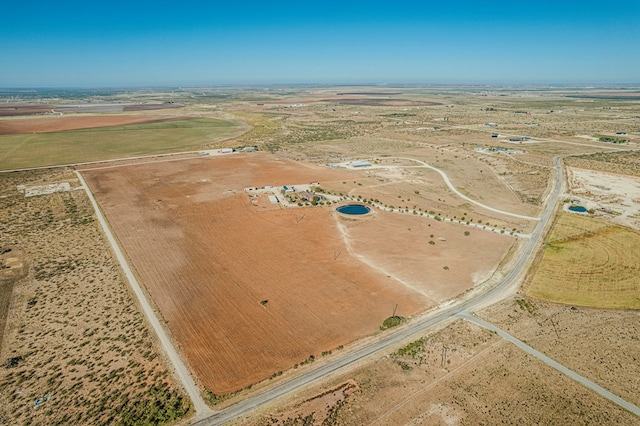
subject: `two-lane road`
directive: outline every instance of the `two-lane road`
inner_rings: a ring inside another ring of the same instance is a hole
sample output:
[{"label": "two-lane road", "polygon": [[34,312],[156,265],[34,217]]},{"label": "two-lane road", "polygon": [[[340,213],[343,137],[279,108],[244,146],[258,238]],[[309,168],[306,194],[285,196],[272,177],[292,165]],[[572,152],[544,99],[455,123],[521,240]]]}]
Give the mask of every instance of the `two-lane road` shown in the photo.
[{"label": "two-lane road", "polygon": [[459,314],[465,311],[473,311],[492,304],[515,292],[523,275],[534,257],[544,232],[549,221],[552,216],[563,187],[563,173],[561,163],[561,157],[555,157],[554,162],[556,177],[553,189],[548,196],[545,208],[535,229],[530,239],[526,240],[525,245],[509,271],[498,284],[471,299],[462,300],[453,305],[430,312],[412,321],[404,327],[389,333],[377,341],[340,357],[253,397],[249,398],[195,423],[198,426],[223,424],[253,411],[258,408],[299,390],[333,373],[354,365],[376,353],[386,350],[403,342],[421,335],[426,331],[434,326],[453,319]]}]

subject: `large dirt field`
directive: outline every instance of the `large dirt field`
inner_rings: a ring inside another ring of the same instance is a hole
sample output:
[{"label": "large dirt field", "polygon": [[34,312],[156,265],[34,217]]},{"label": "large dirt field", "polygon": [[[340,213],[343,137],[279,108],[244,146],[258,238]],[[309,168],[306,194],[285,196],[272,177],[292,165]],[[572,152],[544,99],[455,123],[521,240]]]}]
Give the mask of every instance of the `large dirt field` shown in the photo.
[{"label": "large dirt field", "polygon": [[408,213],[401,214],[379,211],[365,220],[347,221],[342,225],[351,250],[365,262],[397,280],[405,286],[427,297],[434,305],[445,300],[453,298],[489,278],[515,241],[512,237],[485,231],[469,229],[464,226],[427,219]]},{"label": "large dirt field", "polygon": [[52,132],[82,129],[117,126],[175,120],[180,119],[163,116],[127,115],[78,115],[74,116],[54,117],[23,118],[5,119],[0,120],[0,135],[11,135],[29,133],[35,133]]},{"label": "large dirt field", "polygon": [[[0,111],[0,170],[97,162],[81,168],[166,329],[209,400],[222,409],[335,360],[383,336],[378,327],[393,314],[411,318],[478,285],[489,287],[505,274],[516,245],[529,238],[553,186],[555,157],[563,155],[567,182],[558,215],[520,293],[474,314],[495,324],[550,357],[632,403],[639,405],[638,255],[640,248],[640,104],[634,96],[614,96],[618,91],[563,88],[437,87],[186,88],[179,91],[41,91],[6,95]],[[70,167],[0,173],[0,407],[0,424],[162,423],[185,417],[193,408],[178,388],[106,244],[87,199]],[[325,378],[234,423],[244,425],[353,424],[637,424],[637,418],[482,328],[462,320],[452,319],[429,331]],[[307,184],[317,182],[325,199],[319,206],[295,207],[269,201],[269,188],[244,190],[249,187]],[[334,208],[348,199],[375,206],[369,215],[356,218],[338,214]],[[454,187],[470,201],[448,188],[441,176],[414,160],[422,161],[445,172]],[[262,152],[219,155],[218,148],[247,146]],[[353,169],[326,166],[368,160],[373,167]],[[568,206],[579,204],[589,211],[568,214]],[[614,144],[599,135],[624,136]]]},{"label": "large dirt field", "polygon": [[[472,286],[477,279],[493,268],[513,242],[511,238],[479,231],[465,237],[463,228],[455,225],[434,226],[439,234],[450,236],[451,241],[437,241],[434,252],[441,246],[450,254],[470,241],[495,246],[493,251],[476,253],[468,265],[452,259],[450,265],[440,265],[433,280],[423,279],[430,274],[427,268],[412,270],[432,249],[431,245],[413,251],[407,246],[405,258],[408,262],[406,271],[369,268],[361,261],[356,249],[347,247],[340,228],[346,228],[371,264],[384,263],[385,253],[366,249],[367,239],[350,220],[339,217],[332,207],[279,209],[263,211],[252,206],[243,187],[351,180],[356,172],[297,163],[260,153],[252,154],[83,171],[96,197],[187,359],[205,387],[217,394],[225,394],[269,377],[296,364],[376,331],[398,304],[398,315],[411,316]],[[377,235],[368,244],[377,245],[408,225],[418,232],[428,232],[427,221],[415,222],[415,218],[393,218],[387,213],[363,221],[363,228],[377,227],[374,221],[381,220]],[[410,280],[416,287],[402,285]],[[398,256],[403,244],[397,243]],[[390,224],[382,223],[389,216]]]}]

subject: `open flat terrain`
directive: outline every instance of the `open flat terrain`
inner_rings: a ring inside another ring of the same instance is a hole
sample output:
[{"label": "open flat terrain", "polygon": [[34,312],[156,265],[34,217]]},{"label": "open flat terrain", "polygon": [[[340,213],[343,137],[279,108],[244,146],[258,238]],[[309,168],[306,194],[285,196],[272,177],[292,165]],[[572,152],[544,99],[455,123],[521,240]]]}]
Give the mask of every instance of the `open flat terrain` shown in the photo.
[{"label": "open flat terrain", "polygon": [[[107,95],[65,100],[65,116],[11,116],[48,113],[47,105],[37,103],[0,111],[0,169],[120,159],[81,167],[124,250],[183,358],[212,402],[227,406],[380,338],[379,326],[393,314],[412,318],[473,289],[488,288],[504,275],[536,224],[554,180],[553,158],[565,155],[567,183],[560,214],[523,293],[478,314],[630,402],[637,404],[637,286],[636,231],[638,211],[638,153],[640,114],[637,98],[570,89],[516,90],[485,88],[313,88],[289,90],[227,89]],[[2,261],[0,318],[7,319],[0,348],[2,416],[10,423],[96,423],[133,410],[124,400],[139,402],[135,415],[171,421],[190,410],[161,357],[95,225],[89,205],[70,169],[4,174],[0,204],[12,220],[2,222]],[[458,321],[401,347],[272,406],[242,422],[256,424],[402,424],[491,423],[634,424],[634,417],[477,326]],[[316,206],[289,207],[269,201],[268,190],[251,192],[245,188],[312,183],[334,201]],[[351,201],[372,205],[372,214],[354,219],[334,212],[337,204]],[[217,148],[250,146],[266,152],[218,155]],[[373,166],[356,169],[326,165],[366,160]],[[569,205],[587,206],[586,213],[565,213]],[[450,189],[441,175],[423,163],[444,172],[458,193]],[[627,309],[589,309],[582,304]],[[162,401],[157,412],[148,402]]]},{"label": "open flat terrain", "polygon": [[175,118],[159,116],[128,115],[82,115],[53,117],[23,118],[8,120],[9,119],[0,120],[0,135],[8,135],[30,133],[40,133],[84,129],[105,127],[120,126],[132,124],[167,121],[175,120]]},{"label": "open flat terrain", "polygon": [[[397,424],[414,425],[487,424],[635,424],[638,418],[598,396],[486,330],[459,319],[443,330],[429,334],[374,362],[330,380],[279,406],[266,408],[247,418],[233,423],[240,425],[319,425],[323,424],[346,425],[358,424],[379,425]],[[569,314],[557,319],[562,325],[560,345],[550,323],[545,323],[545,339],[554,341],[553,347],[566,352],[563,361],[572,356],[587,361],[594,349],[589,350],[581,357],[580,350],[600,340],[599,333],[609,333],[612,340],[623,339],[619,350],[609,358],[603,353],[579,370],[587,373],[590,366],[603,361],[609,366],[618,362],[632,362],[625,350],[637,351],[630,339],[638,324],[629,324],[631,317],[626,313],[626,324],[619,330],[625,318],[614,313],[602,315],[582,311],[574,315]],[[588,316],[595,314],[592,323],[604,323],[594,329],[584,329],[577,325]],[[525,316],[515,302],[511,300],[500,307],[506,315],[515,309]],[[521,338],[529,338],[533,333],[522,323]],[[638,384],[634,380],[625,386],[628,391]],[[617,318],[614,324],[609,324],[609,315]],[[603,364],[597,370],[604,373],[606,368]],[[579,341],[578,349],[572,346]]]},{"label": "open flat terrain", "polygon": [[[0,361],[0,425],[45,424],[49,425],[135,423],[146,421],[159,424],[176,421],[190,411],[190,402],[175,383],[162,355],[111,255],[110,250],[98,226],[91,206],[74,173],[65,167],[52,170],[6,173],[0,174],[0,240],[3,250],[0,278],[3,300],[9,309],[8,316],[4,305],[0,311],[1,338]],[[65,188],[61,183],[67,183],[70,190],[42,195],[27,196],[18,186]]]},{"label": "open flat terrain", "polygon": [[[512,244],[512,238],[486,232],[465,236],[463,227],[433,224],[439,235],[460,234],[433,247],[424,239],[424,247],[407,256],[406,271],[368,266],[382,264],[388,257],[378,250],[382,238],[396,239],[398,254],[403,247],[397,235],[404,235],[405,226],[413,226],[428,238],[428,221],[417,222],[417,218],[396,218],[390,213],[379,213],[360,221],[339,216],[332,207],[274,209],[263,211],[252,206],[243,187],[316,181],[320,183],[353,179],[354,172],[301,164],[258,153],[124,167],[85,169],[83,173],[186,358],[205,387],[218,395],[242,388],[302,362],[376,331],[398,304],[398,315],[410,316],[474,286],[473,267],[480,265],[483,274],[491,270]],[[465,255],[451,261],[449,277],[437,256],[426,251],[446,253],[470,242],[493,245],[493,255],[463,262]],[[436,263],[443,272],[438,280],[424,280],[420,274]],[[430,255],[437,259],[422,267],[419,260]],[[367,230],[376,227],[376,236],[367,237]],[[361,262],[360,252],[370,259],[370,264]]]},{"label": "open flat terrain", "polygon": [[524,287],[526,294],[540,299],[562,303],[596,307],[640,309],[640,232],[604,221],[570,213],[561,213],[554,224],[536,265],[532,268],[530,280]]},{"label": "open flat terrain", "polygon": [[[23,128],[20,134],[0,136],[0,170],[78,163],[120,158],[200,149],[220,140],[229,138],[241,131],[242,126],[234,121],[212,118],[195,118],[185,117],[179,120],[161,121],[68,131],[56,131],[41,133],[26,133]],[[82,117],[79,123],[70,123],[76,127],[82,125]],[[18,119],[10,119],[9,124]],[[51,120],[49,117],[38,120]]]}]

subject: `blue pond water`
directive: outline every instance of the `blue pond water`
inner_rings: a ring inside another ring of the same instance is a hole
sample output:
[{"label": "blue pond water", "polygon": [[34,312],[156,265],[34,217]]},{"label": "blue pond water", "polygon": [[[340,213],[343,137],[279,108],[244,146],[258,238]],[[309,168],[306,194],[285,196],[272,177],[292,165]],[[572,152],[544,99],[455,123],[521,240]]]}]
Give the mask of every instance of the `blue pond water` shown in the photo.
[{"label": "blue pond water", "polygon": [[370,208],[366,206],[359,204],[347,204],[349,205],[340,206],[336,210],[341,213],[351,215],[362,215],[366,214],[370,212]]},{"label": "blue pond water", "polygon": [[574,205],[570,206],[567,208],[571,211],[578,212],[586,212],[587,210],[584,206]]}]

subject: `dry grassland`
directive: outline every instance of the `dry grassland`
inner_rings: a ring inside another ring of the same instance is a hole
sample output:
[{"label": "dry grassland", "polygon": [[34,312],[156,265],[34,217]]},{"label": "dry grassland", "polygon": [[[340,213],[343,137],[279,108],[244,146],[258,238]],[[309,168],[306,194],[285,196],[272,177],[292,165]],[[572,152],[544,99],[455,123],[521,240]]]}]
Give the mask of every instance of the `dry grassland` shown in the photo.
[{"label": "dry grassland", "polygon": [[475,424],[635,424],[636,417],[509,344],[488,331],[459,320],[440,331],[426,336],[373,363],[336,378],[303,394],[279,407],[270,407],[233,424],[245,426],[270,425],[352,425],[356,424],[379,425],[399,424],[412,425]]},{"label": "dry grassland", "polygon": [[525,342],[529,345],[572,370],[637,406],[640,405],[640,346],[640,311],[585,308],[545,302],[525,297],[517,297],[508,299],[481,312],[480,316]]},{"label": "dry grassland", "polygon": [[614,171],[619,174],[634,176],[640,176],[640,152],[636,151],[625,151],[623,152],[604,152],[592,154],[586,154],[582,156],[570,157],[564,160],[567,165],[573,167],[598,171],[609,172]]},{"label": "dry grassland", "polygon": [[113,424],[166,423],[184,416],[190,409],[190,403],[176,385],[145,322],[119,272],[94,218],[93,210],[84,192],[79,190],[25,198],[24,194],[16,189],[17,185],[37,185],[55,182],[69,182],[75,190],[80,184],[69,169],[57,169],[1,174],[0,223],[0,241],[9,243],[24,255],[22,260],[28,267],[28,275],[15,282],[0,352],[0,424]]},{"label": "dry grassland", "polygon": [[[0,120],[0,133],[24,133],[0,137],[0,167],[9,168],[222,146],[255,145],[278,156],[261,153],[216,158],[127,161],[83,172],[184,358],[214,399],[313,360],[377,330],[398,303],[400,315],[411,316],[486,279],[516,240],[469,226],[465,223],[528,232],[535,223],[487,211],[455,196],[436,173],[388,156],[414,157],[445,171],[459,191],[491,207],[536,217],[547,194],[555,155],[585,154],[565,160],[571,166],[640,176],[640,156],[635,152],[592,152],[638,147],[638,101],[568,97],[566,91],[402,89],[392,93],[364,92],[322,88],[263,92],[241,91],[231,97],[214,91],[171,101],[187,102],[177,129],[171,122],[96,129],[90,128],[165,117],[160,113]],[[78,186],[73,174],[63,170],[0,175],[1,247],[10,245],[29,275],[0,283],[2,295],[12,294],[0,354],[7,367],[0,366],[0,423],[93,424],[146,420],[155,423],[184,415],[189,405],[174,383],[103,242],[84,194],[80,190],[25,199],[13,189],[18,185],[69,181]],[[634,424],[638,419],[476,326],[459,321],[382,359],[336,378],[281,408],[267,409],[240,424],[479,424],[483,423]],[[587,309],[577,305],[639,308],[639,234],[607,223],[561,214],[537,263],[526,294],[564,303],[557,305],[527,298],[503,302],[482,315],[554,359],[638,405],[638,312]],[[346,219],[327,207],[285,210],[263,199],[256,207],[248,201],[244,187],[305,183],[319,180],[323,189],[409,211],[393,214],[380,211],[359,220]],[[403,168],[347,171],[312,165],[364,159]],[[610,134],[629,132],[628,143],[616,146],[595,140],[593,134]],[[475,146],[524,150],[514,155],[478,153]],[[508,143],[510,136],[532,136],[531,144]],[[420,214],[436,214],[459,224],[427,219]],[[85,130],[34,135],[28,133],[74,129]],[[247,133],[231,114],[252,126]]]},{"label": "dry grassland", "polygon": [[640,233],[631,229],[599,220],[568,213],[561,213],[556,220],[536,263],[531,272],[531,277],[525,287],[526,294],[544,300],[577,305],[610,308],[640,309]]}]

